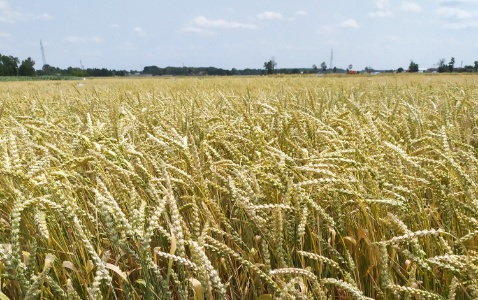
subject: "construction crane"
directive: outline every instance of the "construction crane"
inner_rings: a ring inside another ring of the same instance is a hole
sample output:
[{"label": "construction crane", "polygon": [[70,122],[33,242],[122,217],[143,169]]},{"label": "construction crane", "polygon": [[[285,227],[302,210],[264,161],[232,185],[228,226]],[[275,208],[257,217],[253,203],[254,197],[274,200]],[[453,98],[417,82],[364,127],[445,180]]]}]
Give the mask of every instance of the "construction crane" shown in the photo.
[{"label": "construction crane", "polygon": [[41,51],[42,53],[43,66],[45,66],[47,64],[46,61],[44,50],[43,43],[42,45],[42,40],[40,40]]}]

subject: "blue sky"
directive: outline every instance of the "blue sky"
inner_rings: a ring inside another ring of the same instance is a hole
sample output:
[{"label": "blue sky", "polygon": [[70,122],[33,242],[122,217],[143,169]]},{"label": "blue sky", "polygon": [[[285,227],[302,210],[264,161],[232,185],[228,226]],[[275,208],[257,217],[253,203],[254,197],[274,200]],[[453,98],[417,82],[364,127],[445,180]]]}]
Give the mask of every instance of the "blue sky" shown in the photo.
[{"label": "blue sky", "polygon": [[114,69],[139,70],[148,65],[167,66],[211,66],[229,69],[262,68],[264,62],[274,56],[278,68],[309,67],[325,62],[329,65],[331,48],[334,54],[333,65],[344,69],[350,64],[359,70],[369,66],[378,69],[406,68],[413,59],[421,68],[433,67],[441,57],[448,61],[455,56],[456,66],[471,65],[478,59],[478,0],[438,0],[404,1],[387,0],[283,1],[272,0],[212,1],[165,1],[157,0],[115,1],[5,0],[0,0],[0,53],[18,57],[22,60],[31,56],[37,63],[35,67],[40,68],[43,63],[39,44],[42,39],[48,64],[63,68],[71,66],[80,67],[80,59],[85,67],[103,67]]}]

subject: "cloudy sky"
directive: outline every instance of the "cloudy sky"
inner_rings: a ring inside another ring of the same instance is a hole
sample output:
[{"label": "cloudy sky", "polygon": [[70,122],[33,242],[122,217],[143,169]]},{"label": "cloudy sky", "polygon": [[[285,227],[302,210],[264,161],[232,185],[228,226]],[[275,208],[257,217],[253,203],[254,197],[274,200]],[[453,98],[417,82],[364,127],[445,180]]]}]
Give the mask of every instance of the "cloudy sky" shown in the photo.
[{"label": "cloudy sky", "polygon": [[478,0],[417,0],[411,1],[389,0],[361,0],[309,1],[246,0],[236,1],[220,0],[173,1],[151,0],[100,0],[65,1],[57,0],[0,0],[0,53],[15,56],[21,60],[32,56],[38,69],[43,65],[39,40],[43,41],[47,64],[63,68],[80,66],[80,59],[86,68],[94,67],[114,69],[139,70],[148,65],[167,66],[211,66],[229,69],[262,68],[264,62],[274,56],[279,68],[308,67],[325,62],[328,66],[333,48],[333,66],[345,68],[350,64],[359,70],[369,66],[378,69],[406,68],[412,59],[422,67],[433,67],[441,57],[448,62],[453,55],[456,61],[456,66],[473,64],[478,58]]}]

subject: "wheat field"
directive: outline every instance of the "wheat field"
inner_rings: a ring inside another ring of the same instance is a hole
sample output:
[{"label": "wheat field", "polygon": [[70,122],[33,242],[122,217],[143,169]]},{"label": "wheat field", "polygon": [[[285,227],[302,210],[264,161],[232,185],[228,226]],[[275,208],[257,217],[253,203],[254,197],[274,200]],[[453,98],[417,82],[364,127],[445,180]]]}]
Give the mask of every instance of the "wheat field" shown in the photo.
[{"label": "wheat field", "polygon": [[322,77],[267,77],[96,79],[81,81],[33,82],[0,82],[0,299],[434,299],[478,299],[478,75],[407,75],[392,76]]}]

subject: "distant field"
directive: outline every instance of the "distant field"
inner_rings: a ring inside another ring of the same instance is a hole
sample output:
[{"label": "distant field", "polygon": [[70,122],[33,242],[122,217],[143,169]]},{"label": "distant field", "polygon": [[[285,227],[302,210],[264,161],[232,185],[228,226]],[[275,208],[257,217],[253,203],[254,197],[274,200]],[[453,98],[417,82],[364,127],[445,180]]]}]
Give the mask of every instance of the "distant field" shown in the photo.
[{"label": "distant field", "polygon": [[478,75],[401,74],[382,76],[308,76],[156,78],[116,78],[63,81],[0,82],[0,299],[383,299],[478,299]]}]

